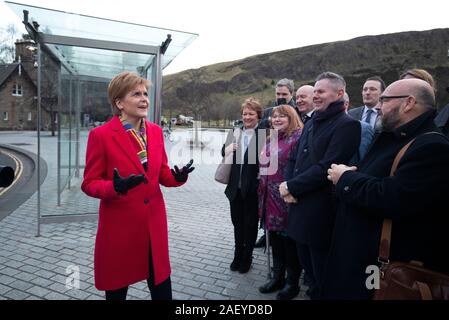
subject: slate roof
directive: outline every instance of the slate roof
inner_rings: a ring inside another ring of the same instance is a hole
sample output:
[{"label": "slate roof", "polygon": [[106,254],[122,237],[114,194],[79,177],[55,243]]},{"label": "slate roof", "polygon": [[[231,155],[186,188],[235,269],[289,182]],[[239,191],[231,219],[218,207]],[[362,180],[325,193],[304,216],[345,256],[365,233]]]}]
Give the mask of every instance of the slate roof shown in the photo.
[{"label": "slate roof", "polygon": [[0,64],[0,86],[5,82],[18,66],[20,64],[18,63],[12,63],[10,64]]}]

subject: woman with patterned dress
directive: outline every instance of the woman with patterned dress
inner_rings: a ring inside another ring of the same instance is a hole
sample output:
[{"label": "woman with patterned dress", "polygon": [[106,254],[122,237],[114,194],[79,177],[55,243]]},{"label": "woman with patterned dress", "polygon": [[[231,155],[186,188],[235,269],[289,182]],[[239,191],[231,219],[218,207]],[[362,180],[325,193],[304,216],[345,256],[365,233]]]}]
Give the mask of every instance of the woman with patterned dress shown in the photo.
[{"label": "woman with patterned dress", "polygon": [[269,293],[280,290],[276,298],[280,300],[290,300],[299,294],[299,279],[302,269],[296,251],[295,241],[288,237],[286,233],[287,225],[288,209],[287,205],[280,195],[279,190],[279,184],[285,180],[284,171],[287,165],[289,155],[299,139],[303,125],[296,111],[290,105],[282,105],[274,108],[271,117],[273,130],[265,145],[262,158],[268,160],[260,162],[259,203],[259,215],[268,231],[273,253],[273,278],[258,289],[262,293]]}]

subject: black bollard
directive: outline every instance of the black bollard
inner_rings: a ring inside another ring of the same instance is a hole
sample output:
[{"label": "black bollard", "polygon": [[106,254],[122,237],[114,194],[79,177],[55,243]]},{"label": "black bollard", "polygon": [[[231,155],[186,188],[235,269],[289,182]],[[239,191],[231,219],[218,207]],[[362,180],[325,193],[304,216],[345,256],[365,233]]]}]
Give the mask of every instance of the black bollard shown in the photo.
[{"label": "black bollard", "polygon": [[14,171],[11,167],[5,166],[0,165],[0,187],[7,187],[11,185],[14,180]]}]

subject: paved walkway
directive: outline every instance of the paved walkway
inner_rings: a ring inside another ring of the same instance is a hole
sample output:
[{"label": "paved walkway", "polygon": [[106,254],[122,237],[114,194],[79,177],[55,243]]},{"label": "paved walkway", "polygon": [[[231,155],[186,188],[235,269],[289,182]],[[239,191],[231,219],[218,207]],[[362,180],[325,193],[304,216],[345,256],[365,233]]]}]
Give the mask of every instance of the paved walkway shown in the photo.
[{"label": "paved walkway", "polygon": [[[225,187],[213,180],[214,171],[220,158],[219,151],[225,133],[218,131],[202,131],[202,139],[208,146],[202,150],[189,148],[186,140],[191,139],[191,131],[174,131],[175,141],[166,145],[169,158],[172,164],[184,164],[193,156],[196,169],[191,175],[187,184],[179,188],[162,188],[168,212],[170,256],[172,268],[172,282],[174,299],[193,300],[222,299],[252,299],[256,300],[275,299],[275,294],[261,295],[257,289],[267,279],[266,257],[262,249],[255,249],[253,267],[246,275],[228,270],[233,257],[233,231],[229,211],[229,204],[223,192]],[[85,299],[89,300],[104,299],[103,292],[96,290],[93,284],[93,252],[96,229],[96,222],[86,222],[54,223],[41,226],[41,236],[36,237],[37,198],[35,194],[15,211],[0,222],[0,299],[45,299],[54,300]],[[48,166],[48,174],[42,186],[42,214],[57,214],[92,213],[97,211],[98,200],[87,197],[79,189],[80,179],[71,180],[71,190],[65,190],[61,198],[63,205],[57,207],[57,148],[57,138],[43,133],[41,144],[42,155]],[[36,132],[0,132],[0,144],[8,144],[36,153],[37,147]],[[151,298],[144,281],[130,286],[127,299],[138,300]],[[75,265],[80,271],[80,289],[66,287],[67,276],[72,272]],[[87,132],[82,132],[81,153],[83,162]],[[304,299],[304,285],[297,299]]]}]

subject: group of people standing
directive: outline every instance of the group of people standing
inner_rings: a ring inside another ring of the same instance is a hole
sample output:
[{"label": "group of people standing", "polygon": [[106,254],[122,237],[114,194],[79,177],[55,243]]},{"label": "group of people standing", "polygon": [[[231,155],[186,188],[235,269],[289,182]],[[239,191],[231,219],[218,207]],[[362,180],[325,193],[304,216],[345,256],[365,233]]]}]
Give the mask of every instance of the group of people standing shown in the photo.
[{"label": "group of people standing", "polygon": [[[444,213],[444,202],[449,193],[448,174],[446,168],[449,158],[449,140],[440,133],[434,122],[436,112],[434,83],[428,79],[426,70],[415,69],[407,72],[387,87],[379,76],[366,79],[362,92],[364,106],[348,110],[349,101],[344,77],[331,72],[324,72],[317,77],[314,86],[303,86],[298,89],[295,102],[293,98],[293,81],[284,78],[276,84],[276,104],[263,112],[259,102],[251,97],[242,104],[242,126],[231,131],[222,150],[223,157],[234,152],[234,160],[229,183],[225,192],[230,202],[232,222],[234,226],[235,252],[230,268],[243,274],[250,269],[259,218],[271,241],[273,252],[273,274],[271,279],[259,288],[260,293],[268,293],[278,290],[277,299],[293,299],[299,292],[299,276],[304,268],[304,277],[309,287],[307,294],[313,299],[369,299],[374,291],[366,286],[366,267],[378,264],[378,248],[383,218],[392,218],[394,227],[392,241],[391,258],[400,261],[420,260],[428,267],[449,274],[449,266],[443,250],[448,241],[445,230],[449,227],[449,218]],[[395,176],[389,176],[393,160],[400,149],[412,140],[412,144],[400,162]]]},{"label": "group of people standing", "polygon": [[[449,189],[449,139],[440,133],[434,122],[436,111],[433,78],[424,70],[411,70],[387,87],[379,77],[368,78],[364,85],[362,94],[365,105],[348,111],[349,99],[344,78],[336,73],[325,72],[317,76],[314,86],[300,86],[293,100],[293,81],[283,78],[276,87],[276,101],[274,106],[264,111],[256,98],[246,99],[241,108],[243,125],[230,131],[221,153],[233,158],[229,182],[225,191],[230,203],[231,218],[234,228],[235,250],[230,269],[242,273],[250,271],[260,219],[270,240],[273,251],[273,277],[258,289],[263,293],[278,291],[277,299],[288,300],[298,295],[300,274],[304,270],[310,299],[369,299],[374,291],[366,286],[366,267],[378,264],[378,247],[383,219],[388,218],[394,220],[390,259],[402,261],[418,260],[430,269],[449,274],[449,263],[445,253],[448,242],[449,217],[445,207]],[[130,283],[146,280],[153,300],[168,300],[172,299],[166,211],[160,186],[179,187],[185,183],[193,169],[193,160],[181,168],[169,168],[161,127],[147,121],[149,81],[131,72],[123,72],[112,79],[107,89],[114,116],[109,122],[90,131],[82,189],[87,195],[100,199],[99,219],[95,245],[94,268],[95,286],[104,292],[108,300],[125,300]],[[401,148],[411,144],[398,164],[395,176],[389,176],[393,161]]]}]

